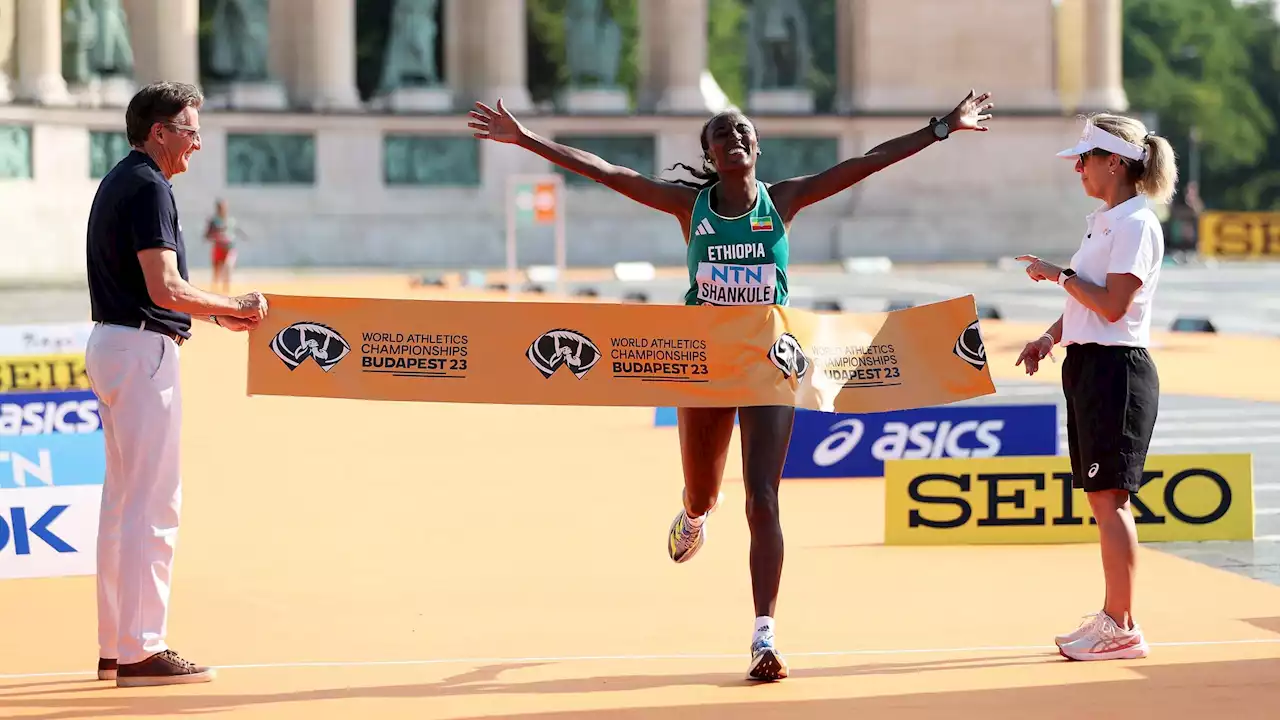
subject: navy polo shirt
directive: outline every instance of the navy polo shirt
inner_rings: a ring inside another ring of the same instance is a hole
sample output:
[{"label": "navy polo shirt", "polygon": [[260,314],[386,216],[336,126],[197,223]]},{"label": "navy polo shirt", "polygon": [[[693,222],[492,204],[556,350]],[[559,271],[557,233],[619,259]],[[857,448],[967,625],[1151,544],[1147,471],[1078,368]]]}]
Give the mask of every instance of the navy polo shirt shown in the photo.
[{"label": "navy polo shirt", "polygon": [[175,251],[178,270],[185,281],[189,279],[184,241],[171,184],[151,157],[138,150],[132,150],[101,181],[90,211],[87,234],[87,270],[92,319],[96,322],[141,326],[190,337],[191,315],[160,307],[150,297],[137,252],[155,248],[165,248]]}]

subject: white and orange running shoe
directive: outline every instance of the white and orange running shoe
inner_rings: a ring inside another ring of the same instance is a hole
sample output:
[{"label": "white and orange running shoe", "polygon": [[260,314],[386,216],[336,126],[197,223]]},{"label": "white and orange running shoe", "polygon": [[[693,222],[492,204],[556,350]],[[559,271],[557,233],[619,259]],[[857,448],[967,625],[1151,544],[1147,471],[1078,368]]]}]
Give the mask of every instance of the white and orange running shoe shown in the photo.
[{"label": "white and orange running shoe", "polygon": [[1082,661],[1101,660],[1134,659],[1145,658],[1149,653],[1149,647],[1140,627],[1135,623],[1129,629],[1121,628],[1116,621],[1104,612],[1101,612],[1084,633],[1075,639],[1060,645],[1060,652],[1069,659]]}]

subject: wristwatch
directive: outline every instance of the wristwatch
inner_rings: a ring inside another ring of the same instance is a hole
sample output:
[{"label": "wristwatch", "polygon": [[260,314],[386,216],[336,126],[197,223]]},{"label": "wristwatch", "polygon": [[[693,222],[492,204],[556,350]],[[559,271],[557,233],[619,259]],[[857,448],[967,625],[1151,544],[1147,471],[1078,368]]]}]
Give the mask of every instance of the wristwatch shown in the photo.
[{"label": "wristwatch", "polygon": [[950,133],[950,128],[944,120],[940,120],[936,117],[930,118],[930,128],[934,136],[940,141],[947,139]]},{"label": "wristwatch", "polygon": [[1065,268],[1061,271],[1057,283],[1065,288],[1065,284],[1068,279],[1076,275],[1076,272],[1070,268]]}]

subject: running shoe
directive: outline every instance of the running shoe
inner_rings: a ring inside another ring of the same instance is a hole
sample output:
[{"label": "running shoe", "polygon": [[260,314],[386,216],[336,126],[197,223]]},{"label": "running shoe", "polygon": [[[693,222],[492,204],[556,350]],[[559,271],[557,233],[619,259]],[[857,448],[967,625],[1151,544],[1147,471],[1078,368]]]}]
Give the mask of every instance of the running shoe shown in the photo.
[{"label": "running shoe", "polygon": [[674,562],[679,563],[685,562],[692,558],[705,543],[706,535],[706,527],[710,514],[719,506],[724,494],[720,493],[712,506],[703,517],[701,524],[696,527],[690,525],[683,505],[669,528],[668,541],[668,547],[669,555]]},{"label": "running shoe", "polygon": [[747,679],[761,681],[776,681],[787,677],[789,672],[787,664],[775,649],[773,635],[769,634],[753,642],[751,650],[752,657],[747,674]]},{"label": "running shoe", "polygon": [[1068,633],[1055,636],[1055,643],[1059,648],[1063,645],[1074,641],[1082,637],[1089,632],[1100,622],[1101,618],[1105,613],[1101,610],[1085,615],[1080,625],[1074,630]]},{"label": "running shoe", "polygon": [[1141,629],[1136,623],[1129,629],[1121,628],[1107,613],[1101,613],[1099,618],[1085,634],[1060,646],[1061,653],[1069,659],[1082,661],[1099,660],[1136,659],[1148,657],[1149,648]]}]

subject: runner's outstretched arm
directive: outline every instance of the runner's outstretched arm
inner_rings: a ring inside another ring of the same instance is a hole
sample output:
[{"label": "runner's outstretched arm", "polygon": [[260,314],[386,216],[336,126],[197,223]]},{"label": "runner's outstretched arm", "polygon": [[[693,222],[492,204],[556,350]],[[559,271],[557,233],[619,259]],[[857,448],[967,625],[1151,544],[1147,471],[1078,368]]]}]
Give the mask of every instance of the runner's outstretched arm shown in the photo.
[{"label": "runner's outstretched arm", "polygon": [[[820,173],[788,179],[771,186],[770,192],[783,215],[784,222],[789,222],[801,209],[821,201],[848,188],[867,177],[915,154],[938,141],[931,128],[926,126],[914,132],[892,139],[873,148],[864,155],[848,159]],[[992,96],[988,92],[976,97],[972,90],[950,114],[943,118],[951,132],[966,130],[985,131],[990,129],[980,123],[992,117],[987,113],[995,104],[986,102]]]},{"label": "runner's outstretched arm", "polygon": [[558,143],[533,133],[518,122],[499,99],[496,110],[478,101],[469,115],[472,119],[467,126],[476,131],[473,137],[512,144],[533,152],[559,166],[595,181],[635,201],[655,209],[680,217],[689,217],[698,192],[689,187],[648,177],[632,169],[610,163],[592,153]]}]

